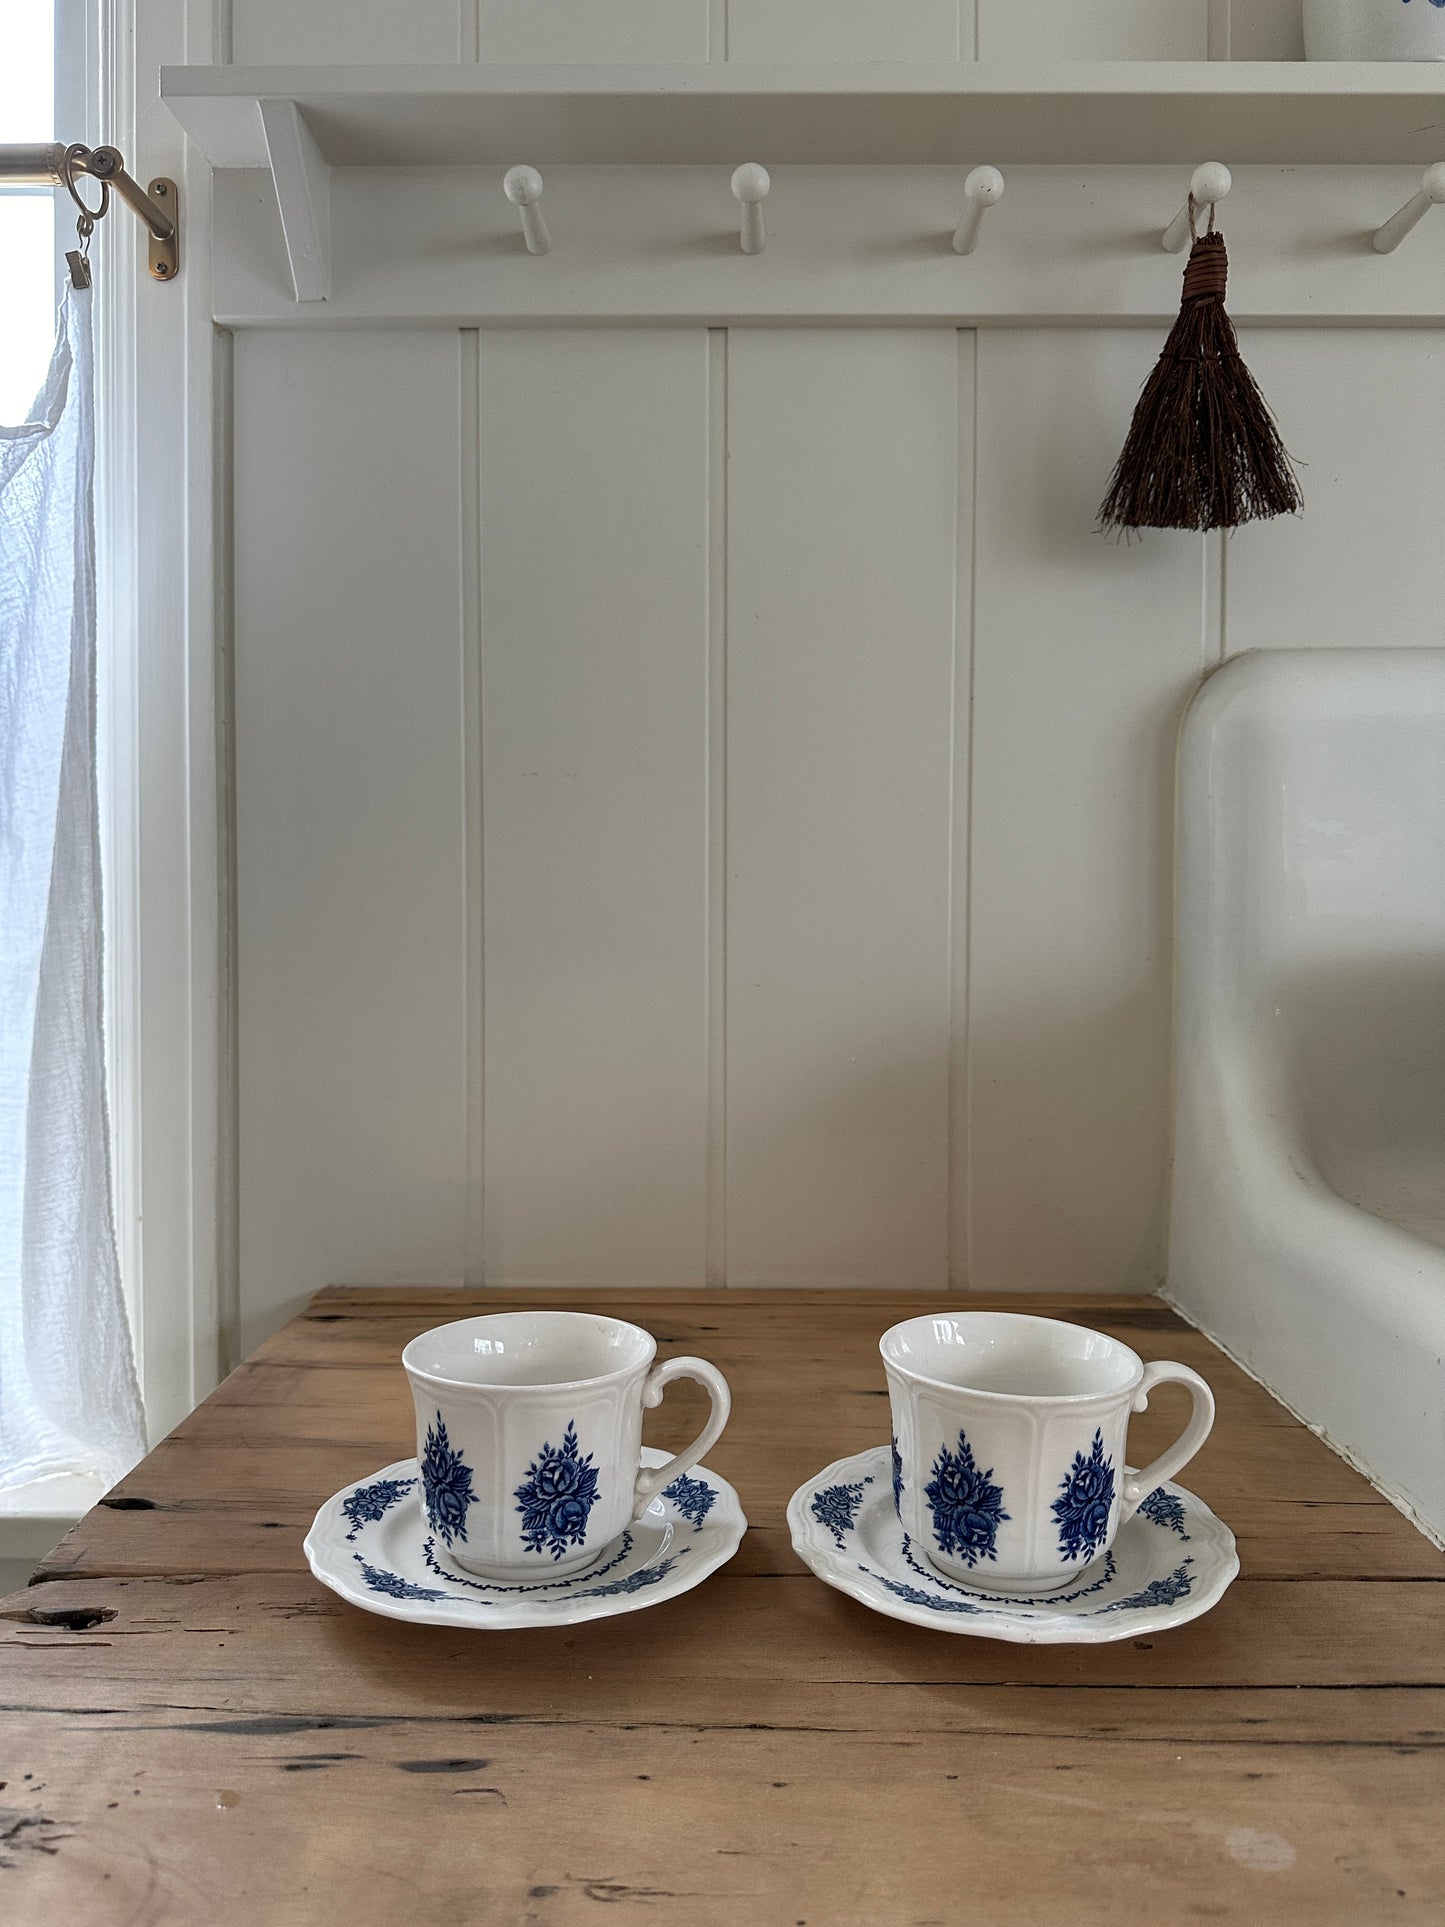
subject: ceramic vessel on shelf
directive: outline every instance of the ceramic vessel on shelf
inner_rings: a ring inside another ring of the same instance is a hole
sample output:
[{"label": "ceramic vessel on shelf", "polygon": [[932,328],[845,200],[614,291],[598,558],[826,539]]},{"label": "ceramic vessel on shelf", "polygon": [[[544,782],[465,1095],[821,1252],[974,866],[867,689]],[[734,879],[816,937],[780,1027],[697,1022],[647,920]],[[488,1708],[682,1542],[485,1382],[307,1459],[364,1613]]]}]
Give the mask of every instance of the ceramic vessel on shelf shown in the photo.
[{"label": "ceramic vessel on shelf", "polygon": [[1445,61],[1445,0],[1304,0],[1304,27],[1306,58],[1312,61]]}]

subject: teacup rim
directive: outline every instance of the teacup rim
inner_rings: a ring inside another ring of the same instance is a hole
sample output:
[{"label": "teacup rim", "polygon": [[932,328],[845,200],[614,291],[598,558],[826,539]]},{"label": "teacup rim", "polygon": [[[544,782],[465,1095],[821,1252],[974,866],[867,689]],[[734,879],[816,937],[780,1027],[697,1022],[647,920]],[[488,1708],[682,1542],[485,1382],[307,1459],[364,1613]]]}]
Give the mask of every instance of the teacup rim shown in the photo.
[{"label": "teacup rim", "polygon": [[[879,1351],[886,1368],[920,1385],[1005,1406],[1034,1405],[1074,1408],[1092,1404],[1109,1403],[1134,1396],[1144,1378],[1144,1360],[1132,1346],[1108,1333],[1067,1320],[1032,1313],[982,1309],[918,1313],[891,1326],[878,1338]],[[962,1385],[935,1376],[889,1356],[885,1346],[890,1338],[907,1327],[940,1316],[948,1316],[954,1319],[999,1318],[1040,1326],[1060,1327],[1103,1338],[1133,1360],[1134,1369],[1128,1384],[1108,1390],[1071,1393],[1016,1393]]]},{"label": "teacup rim", "polygon": [[[533,1396],[606,1387],[650,1366],[657,1355],[657,1340],[646,1328],[610,1314],[559,1307],[517,1308],[511,1310],[470,1314],[466,1318],[451,1320],[417,1333],[403,1349],[401,1362],[408,1378],[453,1395],[470,1395],[484,1398]],[[607,1372],[566,1379],[551,1379],[523,1384],[488,1383],[454,1378],[430,1370],[414,1362],[411,1354],[421,1341],[451,1328],[513,1319],[536,1318],[582,1318],[635,1333],[645,1341],[642,1356]]]}]

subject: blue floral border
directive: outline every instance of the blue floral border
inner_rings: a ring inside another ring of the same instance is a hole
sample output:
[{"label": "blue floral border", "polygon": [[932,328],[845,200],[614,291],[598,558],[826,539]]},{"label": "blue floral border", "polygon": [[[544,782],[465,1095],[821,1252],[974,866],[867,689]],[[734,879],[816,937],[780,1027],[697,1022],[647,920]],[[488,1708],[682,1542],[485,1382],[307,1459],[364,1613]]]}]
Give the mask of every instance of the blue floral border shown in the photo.
[{"label": "blue floral border", "polygon": [[661,1496],[670,1501],[679,1514],[696,1529],[701,1529],[718,1496],[716,1490],[702,1480],[683,1473],[662,1490]]},{"label": "blue floral border", "polygon": [[[909,1535],[905,1533],[902,1546],[904,1560],[911,1569],[934,1584],[948,1591],[957,1591],[971,1597],[984,1607],[994,1604],[1030,1608],[1067,1604],[1097,1592],[1117,1578],[1117,1570],[1112,1550],[1104,1556],[1104,1573],[1092,1582],[1067,1593],[1038,1596],[1018,1596],[979,1591],[964,1587],[937,1574],[920,1564],[913,1551]],[[1033,1612],[1028,1616],[1040,1616]]]},{"label": "blue floral border", "polygon": [[[1003,1616],[1039,1620],[1054,1616],[1053,1608],[1072,1606],[1118,1585],[1120,1574],[1113,1551],[1106,1552],[1099,1576],[1069,1592],[1045,1596],[1014,1595],[977,1591],[944,1578],[922,1562],[906,1530],[901,1539],[902,1560],[924,1585],[893,1577],[860,1560],[856,1571],[898,1599],[940,1614],[951,1613],[984,1618]],[[1102,1600],[1077,1615],[1087,1619],[1133,1611],[1144,1612],[1174,1604],[1192,1593],[1196,1577],[1192,1555],[1166,1574],[1158,1576],[1120,1598]],[[865,1488],[874,1482],[871,1475],[814,1489],[809,1510],[814,1518],[830,1532],[841,1550],[846,1532],[856,1530]],[[1157,1527],[1188,1541],[1186,1509],[1177,1497],[1160,1486],[1136,1510]]]},{"label": "blue floral border", "polygon": [[442,1601],[448,1596],[438,1589],[423,1587],[393,1572],[373,1566],[358,1554],[354,1554],[367,1585],[373,1591],[399,1600]]},{"label": "blue floral border", "polygon": [[[1181,1500],[1161,1486],[1141,1501],[1136,1509],[1137,1514],[1166,1530],[1174,1532],[1182,1542],[1190,1543],[1190,1535],[1185,1529],[1186,1514]],[[1445,0],[1440,0],[1440,4],[1445,5]]]},{"label": "blue floral border", "polygon": [[838,1549],[843,1549],[846,1534],[855,1529],[857,1513],[863,1501],[865,1488],[874,1482],[869,1474],[861,1480],[850,1484],[837,1484],[816,1490],[813,1495],[810,1508],[813,1518],[831,1534]]},{"label": "blue floral border", "polygon": [[354,1488],[343,1502],[342,1511],[351,1528],[346,1534],[347,1541],[355,1541],[365,1525],[380,1522],[387,1510],[415,1488],[418,1479],[414,1476],[400,1479],[380,1478]]},{"label": "blue floral border", "polygon": [[447,1570],[436,1561],[434,1538],[428,1537],[423,1546],[423,1557],[430,1571],[452,1583],[474,1590],[499,1594],[502,1598],[553,1591],[566,1591],[615,1569],[633,1550],[634,1540],[630,1530],[623,1533],[623,1541],[617,1554],[603,1566],[568,1575],[549,1582],[522,1583],[505,1581],[489,1581]]}]

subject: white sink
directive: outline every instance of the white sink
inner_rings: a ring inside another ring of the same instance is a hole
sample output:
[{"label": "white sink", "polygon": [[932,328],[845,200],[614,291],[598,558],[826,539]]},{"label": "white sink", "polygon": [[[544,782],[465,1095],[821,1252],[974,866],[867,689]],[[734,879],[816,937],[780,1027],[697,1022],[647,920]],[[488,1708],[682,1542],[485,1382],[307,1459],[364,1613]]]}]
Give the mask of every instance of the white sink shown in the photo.
[{"label": "white sink", "polygon": [[1204,685],[1184,722],[1179,777],[1177,1088],[1168,1296],[1351,1459],[1437,1539],[1445,1543],[1445,649],[1261,651],[1231,660]]}]

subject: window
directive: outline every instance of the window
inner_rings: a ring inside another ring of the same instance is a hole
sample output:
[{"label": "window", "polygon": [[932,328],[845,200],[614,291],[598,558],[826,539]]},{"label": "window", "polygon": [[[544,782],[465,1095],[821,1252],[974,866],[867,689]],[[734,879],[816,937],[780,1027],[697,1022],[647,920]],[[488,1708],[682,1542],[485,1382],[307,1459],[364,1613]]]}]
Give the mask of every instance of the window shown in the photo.
[{"label": "window", "polygon": [[[0,423],[15,424],[26,419],[47,366],[53,344],[57,296],[56,195],[50,186],[0,186],[0,260],[3,264],[4,297],[0,302]],[[0,141],[38,143],[55,140],[55,8],[46,0],[28,0],[0,11]]]},{"label": "window", "polygon": [[[75,246],[75,212],[64,190],[43,181],[34,185],[0,182],[0,422],[7,429],[31,422],[56,338],[56,308],[66,270],[64,251]],[[98,13],[89,0],[25,0],[18,6],[0,6],[0,143],[40,147],[59,139],[88,139]],[[40,1533],[54,1541],[67,1518],[77,1517],[96,1495],[94,1469],[7,1483],[0,1506],[0,1558],[37,1552]],[[37,1464],[64,1459],[64,1436],[39,1441]],[[109,682],[102,662],[99,684]],[[20,438],[24,448],[36,431]]]},{"label": "window", "polygon": [[[209,578],[211,527],[205,511],[192,515],[212,468],[211,328],[189,316],[181,289],[161,289],[146,276],[144,228],[114,200],[94,236],[98,763],[101,857],[105,880],[105,1001],[114,1213],[123,1282],[145,1393],[158,1435],[169,1429],[214,1382],[218,1355],[216,1187],[223,1069],[213,1008],[222,978],[217,947],[215,732],[209,709],[216,658],[210,611],[189,586]],[[183,137],[166,114],[153,110],[157,67],[186,58],[187,10],[175,0],[0,0],[0,143],[113,142],[141,181],[165,173],[187,190]],[[0,423],[13,428],[30,414],[52,351],[67,250],[76,246],[75,212],[63,188],[0,186]],[[81,184],[88,203],[99,198],[95,183]],[[141,812],[141,767],[150,808]],[[143,1082],[147,1133],[140,1131]]]}]

